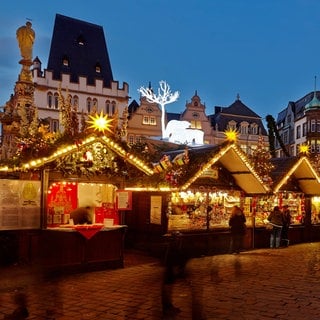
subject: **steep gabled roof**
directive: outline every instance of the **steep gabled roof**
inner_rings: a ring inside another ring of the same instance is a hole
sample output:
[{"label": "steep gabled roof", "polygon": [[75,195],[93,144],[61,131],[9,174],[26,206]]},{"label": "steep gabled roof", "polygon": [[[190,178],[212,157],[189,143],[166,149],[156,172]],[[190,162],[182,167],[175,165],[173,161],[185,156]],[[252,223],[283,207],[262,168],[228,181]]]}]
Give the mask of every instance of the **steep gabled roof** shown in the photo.
[{"label": "steep gabled roof", "polygon": [[249,124],[256,123],[259,127],[262,132],[258,132],[263,135],[267,135],[267,133],[262,122],[261,117],[254,112],[244,104],[242,103],[240,99],[238,99],[228,107],[216,107],[217,112],[214,114],[209,116],[210,121],[213,128],[217,126],[219,131],[225,131],[227,128],[230,121],[233,120],[237,122],[238,124],[242,122],[248,122]]},{"label": "steep gabled roof", "polygon": [[62,74],[70,74],[70,80],[77,83],[79,76],[87,77],[88,84],[95,85],[95,79],[102,79],[105,87],[110,87],[113,80],[113,76],[106,44],[103,28],[97,25],[72,18],[57,14],[55,21],[47,69],[53,72],[54,79],[60,79]]},{"label": "steep gabled roof", "polygon": [[287,158],[275,158],[271,160],[271,161],[274,166],[274,168],[271,173],[271,177],[274,182],[273,192],[277,192],[281,190],[292,191],[300,191],[308,195],[312,195],[319,194],[320,184],[320,179],[310,162],[306,157],[291,157]]},{"label": "steep gabled roof", "polygon": [[74,143],[67,146],[64,146],[54,152],[49,156],[32,160],[30,162],[22,164],[19,168],[10,169],[6,167],[0,168],[0,171],[6,172],[15,171],[20,171],[31,170],[43,167],[59,159],[67,156],[77,152],[80,148],[84,150],[89,147],[96,143],[100,143],[109,149],[126,162],[129,163],[147,175],[153,175],[153,169],[146,163],[143,160],[131,153],[126,150],[119,144],[112,139],[106,136],[97,137],[91,136],[82,141],[80,145],[74,144]]},{"label": "steep gabled roof", "polygon": [[[223,167],[224,177],[227,177],[227,173],[231,176],[237,187],[248,194],[263,194],[269,191],[269,187],[265,184],[248,161],[246,156],[237,145],[226,142],[218,146],[204,146],[196,148],[190,148],[188,152],[189,156],[189,161],[186,180],[185,178],[180,185],[180,189],[185,190],[198,181],[205,172],[213,166]],[[167,154],[174,158],[180,151],[177,151]],[[230,188],[230,181],[222,181],[224,185]],[[224,179],[221,175],[218,179]]]},{"label": "steep gabled roof", "polygon": [[238,99],[228,107],[224,108],[222,108],[221,113],[226,114],[233,115],[237,115],[241,116],[257,118],[262,118],[254,112],[248,107],[244,104],[242,102],[240,99]]}]

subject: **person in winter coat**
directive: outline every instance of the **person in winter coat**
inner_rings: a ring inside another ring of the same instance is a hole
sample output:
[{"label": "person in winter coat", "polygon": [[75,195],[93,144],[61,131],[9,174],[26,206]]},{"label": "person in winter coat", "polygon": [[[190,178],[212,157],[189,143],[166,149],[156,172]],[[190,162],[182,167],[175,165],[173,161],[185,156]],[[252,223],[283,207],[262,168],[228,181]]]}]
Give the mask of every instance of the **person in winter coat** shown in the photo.
[{"label": "person in winter coat", "polygon": [[271,231],[270,240],[270,248],[279,248],[280,246],[281,237],[281,233],[284,221],[283,219],[283,215],[279,207],[280,206],[275,206],[273,210],[267,218],[269,222],[273,227]]},{"label": "person in winter coat", "polygon": [[281,238],[281,239],[286,247],[287,246],[289,245],[289,239],[288,235],[289,229],[291,222],[291,215],[290,210],[288,205],[284,205],[283,208],[283,224]]},{"label": "person in winter coat", "polygon": [[231,216],[229,220],[229,224],[231,232],[231,243],[230,245],[231,253],[239,253],[243,246],[243,241],[246,231],[246,221],[245,214],[244,216],[242,209],[237,206],[233,206]]}]

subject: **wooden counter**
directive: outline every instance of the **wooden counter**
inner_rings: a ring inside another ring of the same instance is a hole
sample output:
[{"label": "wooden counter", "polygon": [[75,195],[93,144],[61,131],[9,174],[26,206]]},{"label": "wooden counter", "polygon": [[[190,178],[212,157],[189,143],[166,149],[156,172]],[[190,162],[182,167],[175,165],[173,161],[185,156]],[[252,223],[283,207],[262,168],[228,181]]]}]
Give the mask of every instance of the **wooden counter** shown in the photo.
[{"label": "wooden counter", "polygon": [[40,261],[43,267],[47,270],[57,270],[65,272],[79,272],[100,270],[110,268],[119,268],[123,267],[123,259],[124,239],[126,226],[112,226],[114,227],[101,228],[93,235],[89,239],[74,228],[51,228],[42,231],[40,247]]}]

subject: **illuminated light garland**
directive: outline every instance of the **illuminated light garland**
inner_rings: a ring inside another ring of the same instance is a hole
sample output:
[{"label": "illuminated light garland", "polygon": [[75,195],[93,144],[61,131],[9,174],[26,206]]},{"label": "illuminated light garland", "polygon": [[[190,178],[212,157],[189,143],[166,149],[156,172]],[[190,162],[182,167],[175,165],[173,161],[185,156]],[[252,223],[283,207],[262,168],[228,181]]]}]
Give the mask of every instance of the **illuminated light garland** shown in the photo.
[{"label": "illuminated light garland", "polygon": [[[83,148],[90,144],[98,142],[108,146],[110,149],[120,156],[125,158],[126,156],[128,162],[137,167],[148,175],[153,175],[153,169],[151,168],[140,159],[136,157],[132,154],[127,152],[118,144],[112,140],[105,136],[103,137],[95,137],[91,136],[84,140],[81,146]],[[30,161],[30,162],[22,164],[19,168],[10,169],[6,166],[7,167],[0,167],[0,171],[16,171],[27,170],[31,168],[36,168],[53,161],[61,157],[62,156],[66,156],[70,154],[79,147],[72,145],[68,145],[70,146],[62,147],[53,153],[53,155],[39,159]]]},{"label": "illuminated light garland", "polygon": [[233,144],[228,145],[223,149],[216,155],[205,165],[190,179],[181,187],[181,190],[185,190],[195,181],[207,170],[213,165],[229,151],[231,150],[231,149],[235,151],[235,152],[241,160],[246,166],[263,187],[267,193],[270,189],[263,181],[246,159],[245,155],[239,150],[237,146],[233,143]]},{"label": "illuminated light garland", "polygon": [[319,184],[320,182],[320,178],[306,157],[301,157],[297,162],[287,173],[274,188],[274,192],[276,193],[279,192],[280,188],[285,184],[296,169],[304,162],[305,162],[316,179]]}]

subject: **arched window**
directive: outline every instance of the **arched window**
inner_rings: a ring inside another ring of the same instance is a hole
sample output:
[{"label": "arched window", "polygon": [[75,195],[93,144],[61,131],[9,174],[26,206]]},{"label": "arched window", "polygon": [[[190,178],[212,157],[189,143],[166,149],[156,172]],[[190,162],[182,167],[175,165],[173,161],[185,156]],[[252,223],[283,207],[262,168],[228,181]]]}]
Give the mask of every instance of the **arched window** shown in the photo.
[{"label": "arched window", "polygon": [[116,110],[116,102],[114,101],[112,101],[111,106],[111,115],[114,115]]},{"label": "arched window", "polygon": [[91,98],[87,98],[87,112],[90,113],[91,112],[92,102]]},{"label": "arched window", "polygon": [[105,113],[108,115],[110,115],[110,101],[108,100],[106,100],[105,105]]},{"label": "arched window", "polygon": [[77,95],[76,94],[73,98],[73,106],[78,108],[79,104],[79,99]]},{"label": "arched window", "polygon": [[236,126],[236,122],[234,120],[230,120],[232,121],[229,121],[227,128],[230,130],[236,130],[237,129]]},{"label": "arched window", "polygon": [[54,96],[54,108],[57,109],[59,108],[59,97],[58,93],[55,93]]},{"label": "arched window", "polygon": [[95,97],[92,101],[92,111],[94,112],[98,112],[98,101]]},{"label": "arched window", "polygon": [[48,92],[47,95],[47,104],[48,108],[52,108],[53,104],[53,94],[50,92]]}]

